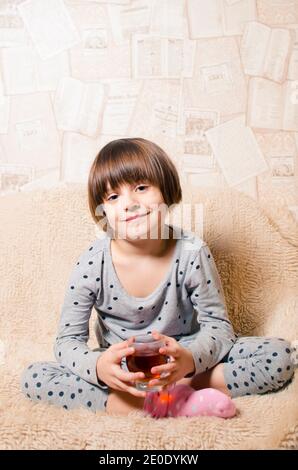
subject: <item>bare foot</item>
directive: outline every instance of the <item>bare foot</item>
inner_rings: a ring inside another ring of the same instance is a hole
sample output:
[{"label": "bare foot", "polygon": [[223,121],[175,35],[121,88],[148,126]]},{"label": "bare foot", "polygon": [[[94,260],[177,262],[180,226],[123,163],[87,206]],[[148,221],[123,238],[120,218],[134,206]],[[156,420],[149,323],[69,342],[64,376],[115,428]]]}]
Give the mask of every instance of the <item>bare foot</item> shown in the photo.
[{"label": "bare foot", "polygon": [[197,374],[190,379],[186,379],[191,381],[189,385],[195,389],[195,390],[199,390],[205,388],[213,388],[219,390],[224,393],[231,398],[230,393],[225,383],[223,371],[224,365],[223,363],[220,363],[215,366],[209,370],[200,374]]},{"label": "bare foot", "polygon": [[131,395],[130,393],[113,390],[110,390],[107,401],[106,412],[109,414],[126,415],[133,411],[138,410],[143,410],[144,398]]}]

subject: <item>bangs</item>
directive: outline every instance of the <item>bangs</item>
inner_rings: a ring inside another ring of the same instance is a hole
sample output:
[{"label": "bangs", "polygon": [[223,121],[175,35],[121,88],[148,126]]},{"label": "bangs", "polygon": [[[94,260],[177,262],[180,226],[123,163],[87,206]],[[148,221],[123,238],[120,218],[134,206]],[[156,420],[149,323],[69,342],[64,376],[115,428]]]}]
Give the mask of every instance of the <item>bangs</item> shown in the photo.
[{"label": "bangs", "polygon": [[96,185],[98,193],[100,196],[99,204],[103,202],[109,191],[115,191],[125,184],[136,184],[142,182],[151,184],[160,187],[160,178],[157,171],[157,166],[154,159],[145,153],[143,149],[136,147],[134,138],[134,143],[117,141],[117,146],[112,145],[114,141],[110,143],[105,147],[105,151],[100,155],[100,172],[97,172],[97,178]]}]

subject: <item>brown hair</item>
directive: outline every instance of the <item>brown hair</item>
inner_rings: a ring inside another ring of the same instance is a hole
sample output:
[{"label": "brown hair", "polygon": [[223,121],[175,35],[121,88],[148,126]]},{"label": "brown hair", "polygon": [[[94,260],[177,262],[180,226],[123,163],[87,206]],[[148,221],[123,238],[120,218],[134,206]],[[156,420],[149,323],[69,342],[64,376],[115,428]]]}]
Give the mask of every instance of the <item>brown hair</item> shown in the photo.
[{"label": "brown hair", "polygon": [[96,224],[103,218],[104,214],[96,214],[96,208],[102,204],[108,192],[108,182],[112,190],[115,190],[125,183],[131,184],[141,182],[147,182],[159,188],[163,196],[164,201],[167,206],[174,204],[178,204],[182,198],[182,193],[178,173],[174,164],[165,151],[156,144],[143,138],[121,138],[110,142],[101,149],[92,164],[90,169],[88,181],[88,201],[89,207],[92,217]]}]

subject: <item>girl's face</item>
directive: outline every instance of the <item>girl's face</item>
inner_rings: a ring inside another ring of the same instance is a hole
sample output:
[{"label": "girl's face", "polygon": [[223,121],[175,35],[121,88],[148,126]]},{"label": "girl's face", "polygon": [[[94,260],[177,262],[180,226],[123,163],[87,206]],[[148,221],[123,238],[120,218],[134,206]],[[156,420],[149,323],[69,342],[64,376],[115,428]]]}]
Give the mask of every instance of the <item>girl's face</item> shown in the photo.
[{"label": "girl's face", "polygon": [[121,187],[114,191],[108,187],[108,193],[103,203],[106,216],[116,238],[133,239],[140,239],[157,238],[163,223],[167,208],[161,192],[159,188],[147,182],[142,182],[135,184],[123,184]]}]

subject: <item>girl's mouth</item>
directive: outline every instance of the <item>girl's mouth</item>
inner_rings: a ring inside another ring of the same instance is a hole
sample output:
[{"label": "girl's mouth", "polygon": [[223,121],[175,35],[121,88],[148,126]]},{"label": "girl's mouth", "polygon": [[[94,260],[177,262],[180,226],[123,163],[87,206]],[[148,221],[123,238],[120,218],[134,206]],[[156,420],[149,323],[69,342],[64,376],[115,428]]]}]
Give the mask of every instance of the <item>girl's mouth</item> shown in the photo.
[{"label": "girl's mouth", "polygon": [[130,217],[124,221],[128,222],[136,219],[137,219],[141,217],[143,217],[149,214],[151,212],[147,212],[149,213],[134,216]]}]

